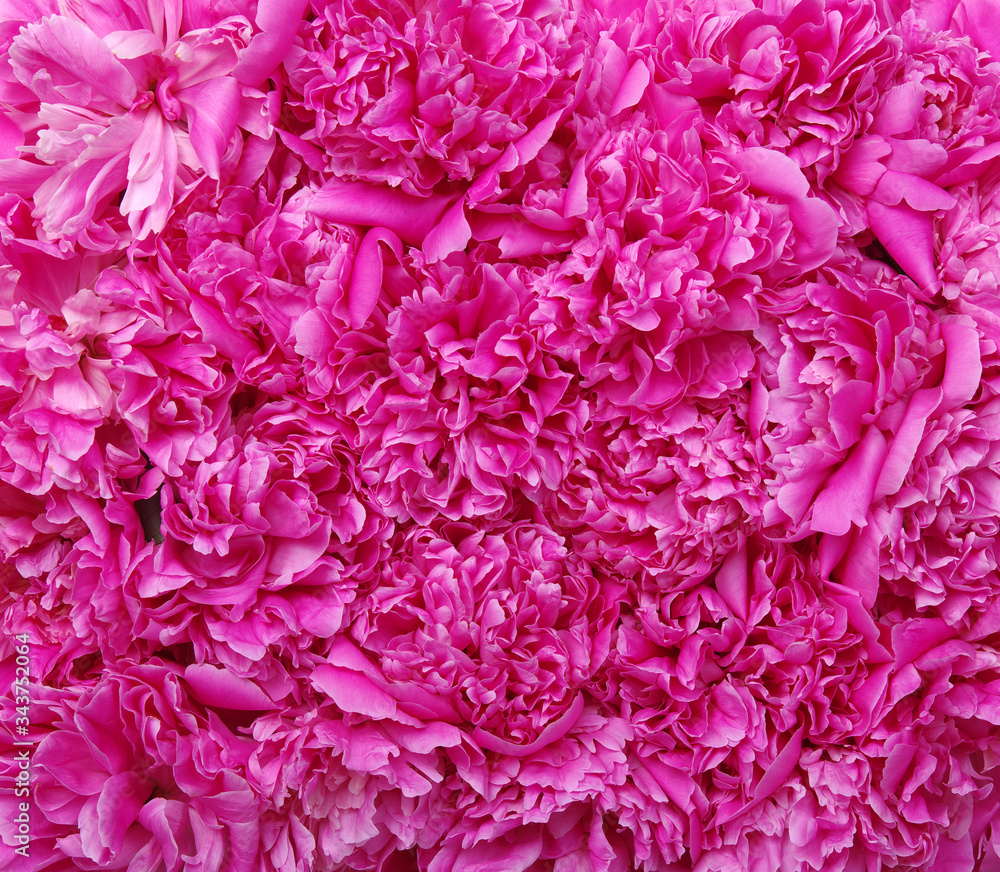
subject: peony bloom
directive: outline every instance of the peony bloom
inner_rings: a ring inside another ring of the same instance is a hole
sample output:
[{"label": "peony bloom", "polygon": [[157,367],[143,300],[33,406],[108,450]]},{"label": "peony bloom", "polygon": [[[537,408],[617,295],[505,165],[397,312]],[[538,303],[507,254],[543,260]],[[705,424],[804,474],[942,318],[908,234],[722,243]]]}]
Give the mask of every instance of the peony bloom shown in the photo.
[{"label": "peony bloom", "polygon": [[351,322],[350,295],[366,263],[356,230],[319,219],[308,210],[311,193],[294,190],[296,173],[302,166],[291,156],[261,168],[261,178],[227,186],[221,193],[200,189],[158,238],[156,264],[162,294],[189,314],[201,336],[232,368],[239,380],[279,397],[293,390],[323,400],[329,393],[327,364],[331,346]]},{"label": "peony bloom", "polygon": [[[533,319],[549,347],[575,364],[588,387],[593,387],[600,400],[596,413],[600,417],[622,415],[660,425],[679,404],[717,398],[746,383],[754,358],[744,332],[756,325],[756,303],[764,281],[774,286],[820,266],[834,256],[837,221],[832,208],[811,195],[806,178],[790,158],[762,148],[739,149],[718,144],[694,100],[675,98],[652,114],[639,110],[612,124],[610,131],[581,122],[570,184],[556,192],[538,187],[524,212],[525,221],[509,222],[499,244],[513,246],[531,229],[527,221],[543,226],[561,220],[578,235],[564,244],[568,254],[542,268],[525,269],[525,282],[541,299]],[[546,253],[544,245],[518,253],[522,255]]]},{"label": "peony bloom", "polygon": [[368,596],[365,626],[356,630],[362,645],[377,655],[383,673],[392,680],[409,683],[449,697],[467,722],[476,725],[473,736],[485,749],[520,754],[520,747],[535,748],[559,738],[578,719],[582,703],[578,690],[593,676],[607,655],[610,626],[615,614],[616,585],[592,579],[589,565],[576,561],[553,531],[533,525],[503,526],[490,533],[465,524],[455,523],[438,533],[414,527],[397,546],[398,558]]},{"label": "peony bloom", "polygon": [[59,689],[39,689],[35,700],[37,743],[31,756],[33,836],[32,854],[44,852],[54,863],[65,859],[67,868],[135,869],[138,862],[153,868],[179,868],[182,863],[201,872],[248,872],[255,867],[259,838],[258,803],[243,774],[249,753],[246,739],[237,738],[218,718],[197,705],[177,666],[154,659],[141,665],[126,665],[95,682]]},{"label": "peony bloom", "polygon": [[793,159],[821,189],[856,139],[869,127],[871,114],[900,55],[900,43],[881,26],[873,0],[830,0],[814,3],[788,2],[764,3],[747,0],[722,4],[707,1],[688,4],[669,19],[667,26],[657,35],[656,71],[671,87],[696,98],[707,108],[712,122],[747,144],[781,151]]},{"label": "peony bloom", "polygon": [[344,624],[345,606],[353,600],[356,586],[371,574],[390,526],[360,500],[353,464],[342,437],[329,417],[301,406],[283,402],[246,410],[210,457],[193,467],[189,475],[166,480],[162,492],[162,542],[132,576],[125,593],[141,620],[136,634],[162,644],[193,643],[198,660],[220,661],[235,673],[277,676],[279,699],[287,693],[286,666],[268,656],[270,651],[288,658],[289,668],[301,655],[309,662],[312,639],[332,637]]},{"label": "peony bloom", "polygon": [[706,576],[759,525],[765,499],[760,473],[759,452],[749,419],[751,412],[749,392],[742,391],[686,407],[658,428],[616,420],[592,423],[586,428],[576,460],[560,487],[549,496],[546,505],[559,529],[572,537],[574,548],[594,563],[611,568],[614,573],[661,585],[689,584]]},{"label": "peony bloom", "polygon": [[356,657],[319,665],[311,682],[331,695],[335,703],[320,696],[309,709],[299,708],[258,718],[253,733],[257,747],[248,763],[251,783],[270,806],[263,819],[262,856],[263,870],[307,872],[314,869],[369,868],[393,863],[391,858],[435,843],[455,814],[443,782],[447,768],[445,753],[462,743],[461,733],[453,725],[428,718],[427,711],[405,706],[406,687],[397,703],[385,681],[373,681],[360,669]]},{"label": "peony bloom", "polygon": [[397,1],[336,2],[316,3],[316,17],[300,29],[303,47],[287,61],[292,94],[288,110],[307,141],[320,147],[330,171],[339,177],[399,187],[407,193],[425,195],[443,180],[469,180],[499,158],[515,140],[571,105],[584,53],[574,4],[477,3],[466,0],[411,4]]},{"label": "peony bloom", "polygon": [[471,277],[459,266],[440,269],[426,278],[424,286],[395,309],[387,326],[387,349],[344,360],[341,378],[346,392],[336,400],[347,425],[356,427],[355,446],[360,455],[359,474],[387,515],[399,519],[428,520],[439,514],[452,519],[498,515],[508,510],[519,492],[536,495],[558,484],[574,451],[573,441],[588,413],[569,372],[541,349],[526,320],[533,304],[530,292],[505,270],[475,267]]},{"label": "peony bloom", "polygon": [[[270,135],[262,93],[241,83],[235,72],[254,32],[250,20],[225,6],[197,2],[183,5],[175,0],[165,5],[112,3],[106,7],[41,5],[10,42],[6,59],[13,74],[4,90],[5,106],[38,116],[32,125],[20,115],[24,128],[23,158],[6,157],[0,165],[0,177],[15,190],[33,194],[41,239],[107,251],[163,230],[177,196],[204,174],[217,179],[242,127],[261,137]],[[24,99],[26,88],[35,102]]]},{"label": "peony bloom", "polygon": [[[879,550],[885,542],[896,552],[920,533],[903,531],[903,517],[921,516],[920,528],[949,518],[935,507],[955,488],[992,486],[975,471],[984,462],[984,445],[956,464],[951,457],[952,446],[976,435],[973,412],[966,408],[978,393],[985,354],[993,349],[981,339],[970,316],[938,315],[906,293],[907,284],[879,265],[859,263],[854,277],[831,271],[838,285],[816,284],[803,289],[807,303],[778,322],[764,322],[759,334],[771,361],[763,367],[762,387],[768,392],[764,441],[771,452],[770,502],[763,512],[766,525],[780,525],[788,538],[800,539],[812,532],[826,534],[818,552],[825,572],[839,565],[838,576],[862,591],[867,602],[874,603],[879,581]],[[982,605],[985,591],[975,579],[989,577],[987,565],[979,566],[981,546],[973,546],[967,576],[956,586],[967,589],[948,608],[956,617],[969,603],[967,590],[978,590],[974,597]],[[935,604],[943,602],[948,584],[940,577],[930,585]],[[970,485],[944,484],[953,475],[970,477]],[[903,576],[906,570],[891,569],[887,577]],[[990,501],[985,493],[973,516]],[[963,495],[961,514],[970,511]],[[933,482],[942,476],[943,489]]]}]

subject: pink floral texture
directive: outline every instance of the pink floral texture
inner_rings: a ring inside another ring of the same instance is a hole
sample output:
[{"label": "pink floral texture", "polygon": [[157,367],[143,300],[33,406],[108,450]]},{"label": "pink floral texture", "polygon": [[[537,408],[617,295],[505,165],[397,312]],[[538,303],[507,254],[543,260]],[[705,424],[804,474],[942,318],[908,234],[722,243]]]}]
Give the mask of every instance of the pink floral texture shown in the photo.
[{"label": "pink floral texture", "polygon": [[345,606],[353,600],[358,583],[372,573],[390,524],[362,503],[349,451],[333,422],[298,405],[265,405],[242,414],[211,456],[196,466],[196,473],[166,480],[162,493],[162,543],[132,575],[125,589],[130,611],[138,616],[136,634],[163,644],[192,643],[198,662],[222,660],[235,674],[273,676],[279,699],[291,690],[284,675],[300,655],[309,663],[311,640],[333,637],[345,624]]},{"label": "pink floral texture", "polygon": [[509,509],[518,492],[535,495],[558,484],[574,451],[574,441],[588,413],[570,374],[541,349],[525,315],[533,305],[530,292],[505,270],[479,266],[470,277],[461,268],[445,269],[395,310],[388,323],[386,349],[356,362],[370,371],[368,380],[347,397],[344,411],[356,428],[356,447],[360,455],[359,474],[389,517],[425,521],[439,514],[454,519],[501,514]]},{"label": "pink floral texture", "polygon": [[[986,0],[404,0],[0,1],[0,683],[0,864],[17,872],[579,872],[989,872],[1000,867],[1000,563],[997,550],[1000,457],[999,30]],[[33,851],[20,851],[19,802],[28,803]]]}]

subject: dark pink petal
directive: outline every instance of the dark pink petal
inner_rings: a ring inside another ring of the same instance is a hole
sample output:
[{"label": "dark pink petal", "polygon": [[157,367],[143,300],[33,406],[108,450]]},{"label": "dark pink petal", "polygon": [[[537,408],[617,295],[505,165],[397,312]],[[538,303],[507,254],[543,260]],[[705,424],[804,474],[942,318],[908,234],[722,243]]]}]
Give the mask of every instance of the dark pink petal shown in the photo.
[{"label": "dark pink petal", "polygon": [[840,468],[831,477],[816,499],[811,525],[815,531],[841,535],[847,533],[852,525],[863,526],[871,504],[877,481],[887,450],[886,438],[876,426],[869,426],[864,436]]},{"label": "dark pink petal", "polygon": [[932,219],[929,213],[916,210],[905,204],[887,205],[871,200],[866,206],[872,230],[886,249],[912,279],[925,288],[933,288],[938,280],[935,269]]},{"label": "dark pink petal", "polygon": [[235,675],[228,670],[207,664],[192,664],[185,667],[184,676],[198,700],[207,706],[237,710],[258,711],[266,711],[274,708],[274,702],[250,679]]},{"label": "dark pink petal", "polygon": [[386,245],[394,254],[397,260],[402,259],[402,250],[400,238],[390,230],[377,226],[366,233],[358,249],[352,269],[351,278],[348,294],[351,323],[354,328],[359,328],[365,324],[375,307],[382,288],[383,265],[382,260],[382,245]]},{"label": "dark pink petal", "polygon": [[371,227],[384,227],[394,232],[403,240],[412,244],[420,244],[424,238],[439,222],[450,201],[447,197],[438,195],[422,198],[409,195],[395,189],[375,187],[366,183],[331,179],[310,201],[308,208],[312,213],[332,221]]}]

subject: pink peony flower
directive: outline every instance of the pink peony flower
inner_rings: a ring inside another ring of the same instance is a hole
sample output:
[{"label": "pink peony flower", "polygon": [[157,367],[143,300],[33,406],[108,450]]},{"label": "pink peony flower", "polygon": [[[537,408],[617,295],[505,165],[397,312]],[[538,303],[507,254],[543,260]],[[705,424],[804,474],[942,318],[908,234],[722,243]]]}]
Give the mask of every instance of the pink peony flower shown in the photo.
[{"label": "pink peony flower", "polygon": [[[387,350],[376,345],[369,354],[344,361],[345,395],[337,400],[343,416],[357,429],[354,444],[360,455],[360,476],[390,518],[428,520],[439,514],[452,519],[497,515],[508,510],[519,491],[532,496],[557,485],[574,451],[573,442],[588,414],[569,373],[541,349],[526,322],[533,303],[529,291],[511,274],[491,268],[476,268],[470,278],[460,266],[427,277],[425,286],[397,307],[388,325]],[[355,367],[362,367],[361,379],[348,376]]]},{"label": "pink peony flower", "polygon": [[[773,362],[765,365],[762,384],[767,386],[768,432],[763,438],[772,453],[771,501],[763,513],[766,525],[781,524],[797,540],[813,532],[826,534],[818,552],[825,571],[839,567],[837,575],[861,591],[867,603],[874,602],[879,582],[879,550],[885,541],[896,552],[914,535],[902,532],[902,517],[915,512],[923,519],[918,526],[930,525],[939,510],[933,507],[955,484],[940,489],[929,480],[956,468],[947,448],[935,456],[938,443],[954,444],[974,415],[965,408],[978,393],[984,355],[994,344],[983,345],[970,317],[936,314],[906,293],[907,286],[874,264],[861,264],[854,278],[834,272],[838,286],[819,284],[804,288],[807,304],[778,324],[763,324],[759,334]],[[965,591],[947,608],[956,616],[969,605],[968,590],[982,606],[984,592],[974,578],[982,578],[986,567],[975,569],[981,548],[975,545],[968,575],[958,586]],[[959,465],[958,475],[972,475],[984,456],[972,454]],[[942,580],[933,581],[926,596],[941,604],[945,597]],[[792,336],[800,330],[816,338],[803,344]],[[887,570],[888,577],[899,577],[899,570]]]},{"label": "pink peony flower", "polygon": [[[141,240],[163,229],[178,194],[204,174],[217,179],[240,126],[266,138],[269,131],[261,92],[243,85],[233,74],[254,31],[246,17],[218,5],[169,3],[165,6],[141,4],[136,9],[117,2],[99,9],[88,4],[70,7],[43,6],[9,43],[9,63],[14,79],[33,94],[37,121],[26,129],[22,159],[6,157],[0,165],[0,176],[17,190],[32,191],[42,239],[103,250],[118,248],[132,239]],[[4,89],[5,105],[15,110],[25,105],[24,91],[10,84]]]},{"label": "pink peony flower", "polygon": [[661,585],[688,585],[709,575],[727,553],[738,547],[759,525],[765,499],[760,473],[760,455],[750,422],[751,398],[743,390],[708,402],[685,406],[658,428],[616,420],[605,423],[594,421],[586,428],[577,458],[560,487],[549,496],[546,505],[558,527],[572,537],[574,547],[591,562],[608,567],[615,573]]},{"label": "pink peony flower", "polygon": [[876,14],[876,3],[866,0],[829,0],[813,3],[761,3],[744,0],[731,3],[693,2],[670,17],[664,30],[651,35],[660,51],[656,56],[656,71],[673,88],[696,97],[706,107],[712,122],[751,146],[761,146],[788,154],[822,188],[856,138],[864,133],[890,73],[896,68],[900,55],[900,43],[881,26]]},{"label": "pink peony flower", "polygon": [[312,639],[332,637],[344,624],[345,607],[354,598],[356,586],[372,572],[381,554],[381,544],[391,527],[359,499],[353,464],[341,435],[327,416],[284,402],[248,409],[237,421],[213,454],[179,479],[167,479],[162,492],[162,542],[132,576],[126,590],[131,609],[141,616],[136,635],[165,644],[192,642],[198,661],[221,662],[238,675],[272,676],[279,699],[288,692],[287,667],[267,654],[280,652],[293,665],[301,655],[309,663]]},{"label": "pink peony flower", "polygon": [[229,363],[242,383],[254,385],[276,397],[294,391],[310,394],[315,399],[325,399],[330,389],[326,367],[330,346],[351,322],[350,297],[367,262],[359,247],[359,235],[350,229],[318,219],[308,211],[309,193],[292,191],[300,164],[291,157],[273,167],[265,167],[258,191],[235,183],[219,193],[205,191],[192,198],[185,213],[177,216],[159,238],[157,260],[160,282],[169,285],[163,292],[188,311],[205,342]]},{"label": "pink peony flower", "polygon": [[32,775],[33,855],[42,854],[54,862],[65,859],[69,868],[135,869],[138,862],[170,869],[184,865],[206,872],[235,872],[254,869],[259,837],[258,802],[242,774],[249,754],[246,739],[237,738],[216,716],[197,711],[176,666],[155,660],[142,665],[124,665],[122,670],[104,675],[99,682],[56,690],[40,690],[35,700],[37,743],[31,757]]},{"label": "pink peony flower", "polygon": [[266,870],[333,868],[370,868],[393,863],[391,858],[415,847],[433,845],[455,814],[443,785],[446,768],[445,752],[461,743],[461,733],[450,724],[414,717],[396,709],[391,696],[360,673],[340,666],[325,665],[314,674],[313,684],[330,690],[337,704],[319,702],[316,707],[262,717],[254,725],[254,738],[259,746],[249,761],[250,781],[271,806],[264,819],[262,859]]},{"label": "pink peony flower", "polygon": [[533,525],[503,526],[490,533],[465,524],[452,524],[436,534],[430,529],[412,528],[395,549],[398,556],[365,602],[365,623],[354,631],[365,648],[377,655],[382,670],[388,679],[416,685],[451,698],[464,719],[475,726],[472,737],[486,750],[517,754],[549,744],[572,727],[583,705],[578,690],[597,672],[607,654],[617,586],[591,578],[590,566],[574,559],[558,536],[546,528]]},{"label": "pink peony flower", "polygon": [[329,170],[340,177],[399,187],[407,193],[425,195],[443,180],[469,180],[500,157],[513,141],[571,105],[584,53],[573,4],[486,4],[455,0],[431,4],[367,0],[360,3],[317,3],[315,18],[300,30],[304,46],[288,62],[290,84],[299,93],[291,97],[288,110],[306,140],[321,147]]}]

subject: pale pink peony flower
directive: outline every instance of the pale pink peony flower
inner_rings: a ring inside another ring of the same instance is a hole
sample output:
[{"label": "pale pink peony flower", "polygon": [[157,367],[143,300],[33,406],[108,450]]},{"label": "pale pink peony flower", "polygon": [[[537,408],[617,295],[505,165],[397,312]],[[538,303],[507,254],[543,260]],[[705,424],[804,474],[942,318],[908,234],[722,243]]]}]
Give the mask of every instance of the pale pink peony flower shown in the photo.
[{"label": "pale pink peony flower", "polygon": [[15,190],[33,194],[42,239],[103,250],[118,248],[163,229],[178,194],[204,174],[218,180],[227,153],[241,137],[238,126],[264,138],[270,134],[262,92],[243,84],[234,73],[254,32],[248,18],[223,5],[171,1],[165,5],[141,4],[134,8],[118,1],[99,7],[88,4],[39,7],[11,41],[7,52],[13,77],[22,88],[10,83],[2,90],[6,105],[16,109],[26,106],[24,88],[32,93],[37,120],[24,128],[23,158],[5,157],[0,166],[0,177]]}]

